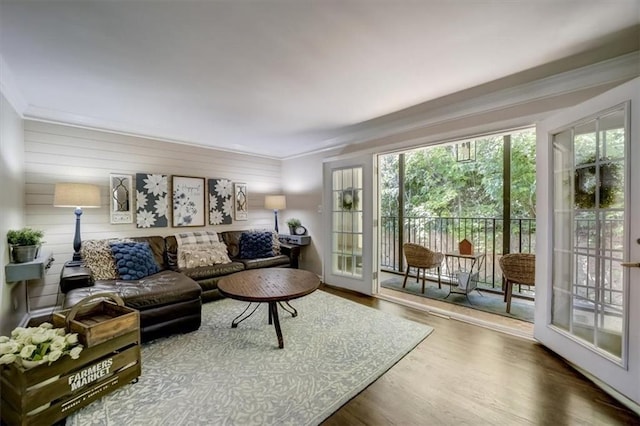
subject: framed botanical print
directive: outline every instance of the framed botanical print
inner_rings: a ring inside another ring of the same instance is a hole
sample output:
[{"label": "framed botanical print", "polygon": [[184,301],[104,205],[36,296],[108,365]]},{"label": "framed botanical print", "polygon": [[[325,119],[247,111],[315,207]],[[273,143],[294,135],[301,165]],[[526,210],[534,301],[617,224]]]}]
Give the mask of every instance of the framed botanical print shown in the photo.
[{"label": "framed botanical print", "polygon": [[145,228],[168,227],[168,175],[160,174],[136,173],[136,223],[138,228]]},{"label": "framed botanical print", "polygon": [[235,220],[248,220],[248,200],[247,183],[234,183],[234,194]]},{"label": "framed botanical print", "polygon": [[234,211],[233,184],[230,180],[221,178],[212,178],[208,180],[209,208],[209,225],[231,224]]},{"label": "framed botanical print", "polygon": [[172,177],[172,196],[173,214],[172,227],[204,226],[206,213],[205,206],[205,178],[181,176],[173,176]]}]

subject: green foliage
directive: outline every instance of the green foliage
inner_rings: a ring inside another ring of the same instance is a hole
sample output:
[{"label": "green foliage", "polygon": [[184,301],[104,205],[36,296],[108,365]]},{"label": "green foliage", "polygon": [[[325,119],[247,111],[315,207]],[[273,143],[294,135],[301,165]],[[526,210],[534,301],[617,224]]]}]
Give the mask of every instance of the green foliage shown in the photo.
[{"label": "green foliage", "polygon": [[26,227],[18,230],[9,230],[7,233],[7,240],[10,245],[17,245],[21,246],[30,245],[39,245],[43,242],[42,239],[44,235],[43,231],[39,230],[35,230],[31,228]]},{"label": "green foliage", "polygon": [[286,221],[286,222],[289,227],[291,227],[295,228],[301,225],[301,221],[299,219],[295,218],[291,218]]},{"label": "green foliage", "polygon": [[[442,145],[425,148],[405,153],[404,197],[405,201],[404,216],[459,217],[479,217],[498,218],[502,216],[503,182],[503,162],[504,144],[502,135],[475,139],[476,147],[476,161],[462,163],[455,160],[455,145]],[[536,185],[535,154],[535,131],[530,130],[511,134],[511,217],[535,218],[535,189]],[[394,154],[381,157],[381,216],[397,216],[399,203],[399,154]]]},{"label": "green foliage", "polygon": [[574,179],[574,201],[577,208],[584,209],[594,209],[596,206],[596,191],[598,192],[599,204],[599,208],[607,208],[613,205],[616,201],[621,191],[620,183],[622,176],[619,163],[611,161],[607,158],[601,159],[598,169],[600,177],[596,180],[596,160],[594,154],[581,165],[576,168]]}]

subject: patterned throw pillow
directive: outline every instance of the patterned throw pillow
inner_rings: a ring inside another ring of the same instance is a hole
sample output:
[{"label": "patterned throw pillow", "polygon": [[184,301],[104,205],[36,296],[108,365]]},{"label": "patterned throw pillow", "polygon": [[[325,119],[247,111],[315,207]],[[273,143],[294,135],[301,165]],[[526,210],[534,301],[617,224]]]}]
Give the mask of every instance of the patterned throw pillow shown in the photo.
[{"label": "patterned throw pillow", "polygon": [[126,280],[137,280],[159,272],[160,268],[156,262],[150,247],[148,243],[144,242],[125,242],[121,243],[111,243],[111,248],[115,261],[117,269],[121,279]]},{"label": "patterned throw pillow", "polygon": [[242,259],[251,259],[271,257],[274,257],[273,246],[273,238],[271,232],[252,232],[248,233],[242,233],[240,240],[240,250],[239,257]]},{"label": "patterned throw pillow", "polygon": [[177,245],[177,265],[179,269],[183,269],[187,267],[184,255],[182,253],[183,250],[194,249],[211,246],[212,244],[216,244],[220,242],[220,240],[217,233],[212,231],[198,231],[194,232],[187,232],[179,233],[174,235]]},{"label": "patterned throw pillow", "polygon": [[231,262],[227,253],[227,249],[225,244],[221,242],[217,242],[209,245],[199,245],[193,248],[182,249],[181,252],[182,262],[186,268],[192,268],[211,265],[229,263]]},{"label": "patterned throw pillow", "polygon": [[127,239],[105,239],[101,240],[87,240],[82,242],[81,249],[81,253],[85,266],[90,269],[95,280],[113,280],[118,278],[118,274],[110,245],[113,242],[117,242],[132,241]]},{"label": "patterned throw pillow", "polygon": [[272,234],[273,250],[274,256],[277,256],[281,254],[281,249],[279,237],[278,233],[274,230],[260,229],[252,229],[248,232],[256,233],[269,232]]},{"label": "patterned throw pillow", "polygon": [[273,250],[274,256],[280,255],[281,254],[281,250],[279,237],[278,233],[274,231],[272,231],[272,236]]}]

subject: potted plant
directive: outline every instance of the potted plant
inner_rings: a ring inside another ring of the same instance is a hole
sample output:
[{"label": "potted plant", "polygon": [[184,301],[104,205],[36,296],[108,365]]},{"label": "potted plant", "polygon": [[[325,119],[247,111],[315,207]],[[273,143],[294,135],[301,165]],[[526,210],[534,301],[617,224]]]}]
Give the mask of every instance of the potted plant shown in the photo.
[{"label": "potted plant", "polygon": [[39,249],[44,235],[43,231],[34,229],[27,227],[17,230],[9,230],[7,233],[7,241],[11,248],[11,254],[14,263],[21,263],[33,261],[37,255]]},{"label": "potted plant", "polygon": [[289,228],[290,235],[295,235],[295,229],[301,225],[301,221],[299,219],[295,218],[291,218],[286,222]]}]

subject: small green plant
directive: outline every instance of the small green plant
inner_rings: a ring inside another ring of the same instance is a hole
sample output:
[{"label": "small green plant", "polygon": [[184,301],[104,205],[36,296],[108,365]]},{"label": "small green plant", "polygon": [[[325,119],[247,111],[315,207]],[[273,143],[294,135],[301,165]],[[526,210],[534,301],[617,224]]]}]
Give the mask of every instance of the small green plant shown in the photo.
[{"label": "small green plant", "polygon": [[292,218],[286,221],[287,225],[291,228],[295,228],[301,225],[301,221],[299,219],[295,218]]},{"label": "small green plant", "polygon": [[7,240],[9,245],[16,246],[20,246],[41,245],[43,241],[42,240],[44,235],[43,231],[26,227],[18,230],[9,230],[7,233]]}]

